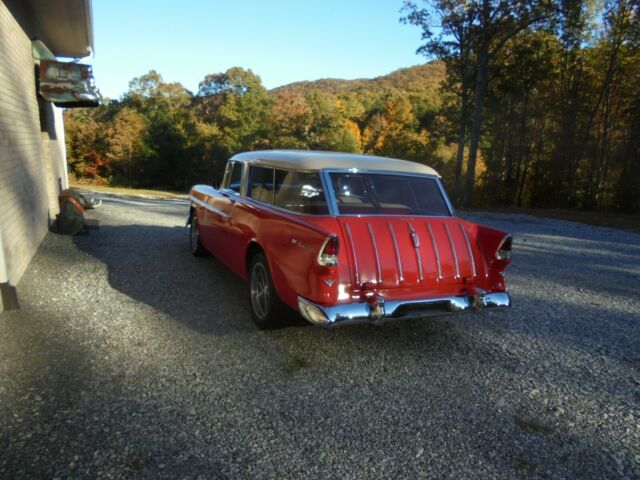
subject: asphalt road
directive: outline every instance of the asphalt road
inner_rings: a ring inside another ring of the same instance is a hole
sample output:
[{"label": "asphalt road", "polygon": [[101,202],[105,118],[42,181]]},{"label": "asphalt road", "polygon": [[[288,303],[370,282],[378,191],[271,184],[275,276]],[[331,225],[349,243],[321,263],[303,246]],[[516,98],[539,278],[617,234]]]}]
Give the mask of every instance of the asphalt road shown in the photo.
[{"label": "asphalt road", "polygon": [[329,331],[301,324],[270,332],[257,331],[250,317],[247,286],[213,258],[197,259],[189,254],[185,202],[108,197],[90,217],[100,222],[100,229],[76,238],[49,234],[19,285],[22,310],[0,314],[0,478],[537,478],[570,479],[640,478],[640,235],[620,231],[519,215],[477,214],[469,217],[514,233],[514,261],[508,275],[515,306],[508,312],[405,321],[380,327],[358,326]]}]

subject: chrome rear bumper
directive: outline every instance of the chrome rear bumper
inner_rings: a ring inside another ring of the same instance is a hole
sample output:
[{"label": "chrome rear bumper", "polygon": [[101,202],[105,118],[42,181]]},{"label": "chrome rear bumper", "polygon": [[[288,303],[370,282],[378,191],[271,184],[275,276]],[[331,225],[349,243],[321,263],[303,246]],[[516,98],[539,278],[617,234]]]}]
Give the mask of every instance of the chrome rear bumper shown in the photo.
[{"label": "chrome rear bumper", "polygon": [[511,307],[511,300],[509,294],[505,292],[497,292],[466,296],[456,296],[433,298],[393,301],[394,300],[385,301],[381,296],[377,296],[368,302],[359,302],[340,304],[328,307],[321,306],[307,300],[302,297],[298,297],[298,309],[301,315],[311,323],[325,327],[370,323],[380,325],[387,320],[420,317],[436,316],[482,310],[486,308],[503,307]]}]

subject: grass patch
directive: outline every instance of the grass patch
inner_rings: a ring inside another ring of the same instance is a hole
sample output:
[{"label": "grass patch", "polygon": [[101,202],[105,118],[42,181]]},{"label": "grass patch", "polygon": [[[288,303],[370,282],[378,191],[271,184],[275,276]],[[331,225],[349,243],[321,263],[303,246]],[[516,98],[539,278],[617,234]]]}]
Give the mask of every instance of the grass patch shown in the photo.
[{"label": "grass patch", "polygon": [[90,185],[74,183],[70,183],[70,187],[80,190],[84,190],[92,192],[121,195],[136,196],[170,198],[185,198],[187,193],[147,189],[141,189],[122,187],[117,187],[98,185]]},{"label": "grass patch", "polygon": [[524,430],[531,432],[548,434],[552,432],[552,428],[534,419],[530,418],[525,418],[517,416],[514,416],[514,421],[518,426]]},{"label": "grass patch", "polygon": [[284,373],[288,375],[292,375],[298,371],[310,367],[310,361],[303,357],[298,355],[294,355],[286,362],[282,364],[282,369]]}]

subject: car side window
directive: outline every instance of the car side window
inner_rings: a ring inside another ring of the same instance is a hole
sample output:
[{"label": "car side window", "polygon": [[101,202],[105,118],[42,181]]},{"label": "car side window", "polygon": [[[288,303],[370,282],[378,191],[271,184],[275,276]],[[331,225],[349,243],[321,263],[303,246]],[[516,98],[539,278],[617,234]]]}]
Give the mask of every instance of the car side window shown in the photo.
[{"label": "car side window", "polygon": [[231,190],[239,194],[240,192],[242,177],[242,162],[229,162],[226,167],[225,172],[224,178],[222,184],[222,189],[226,189]]},{"label": "car side window", "polygon": [[272,204],[274,203],[274,187],[273,183],[274,179],[274,169],[265,167],[249,166],[249,180],[247,188],[247,196],[256,200],[267,203]]},{"label": "car side window", "polygon": [[279,170],[275,170],[275,205],[281,208],[299,213],[317,215],[325,215],[329,213],[324,190],[318,173],[303,172]]}]

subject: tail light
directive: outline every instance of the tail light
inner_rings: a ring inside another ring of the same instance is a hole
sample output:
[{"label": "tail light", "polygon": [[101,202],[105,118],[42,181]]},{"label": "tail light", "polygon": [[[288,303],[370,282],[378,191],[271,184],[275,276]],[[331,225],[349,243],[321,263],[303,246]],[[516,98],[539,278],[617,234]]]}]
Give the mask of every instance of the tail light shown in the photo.
[{"label": "tail light", "polygon": [[512,237],[509,235],[504,238],[501,242],[496,253],[496,258],[500,260],[511,260],[512,241]]},{"label": "tail light", "polygon": [[339,241],[337,235],[330,235],[324,242],[320,250],[318,257],[318,264],[322,266],[334,266],[338,265]]}]

